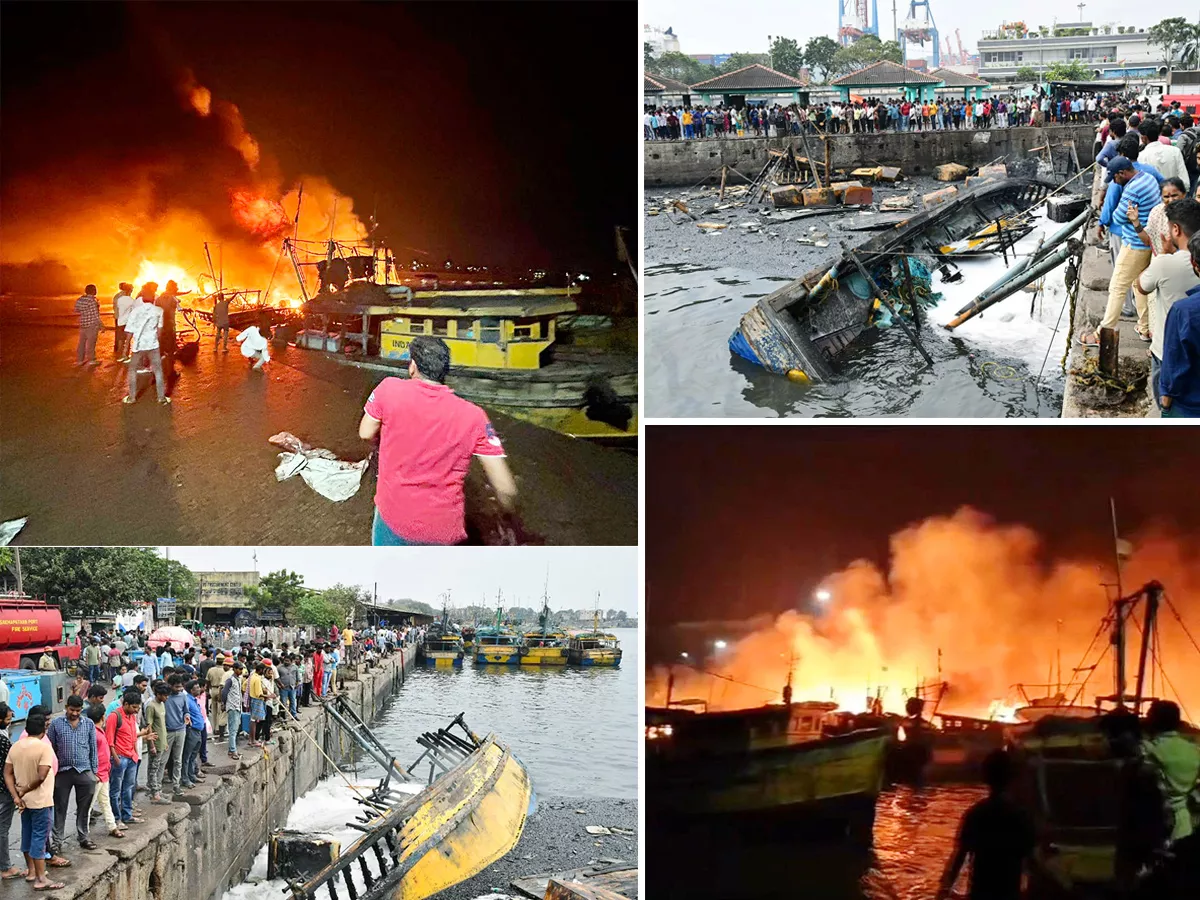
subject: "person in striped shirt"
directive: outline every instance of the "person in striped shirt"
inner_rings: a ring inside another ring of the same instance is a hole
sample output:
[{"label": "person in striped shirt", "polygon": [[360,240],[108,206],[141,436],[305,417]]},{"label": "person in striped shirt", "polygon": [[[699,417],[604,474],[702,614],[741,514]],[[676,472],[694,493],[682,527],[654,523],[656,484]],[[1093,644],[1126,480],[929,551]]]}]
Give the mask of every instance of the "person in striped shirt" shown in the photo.
[{"label": "person in striped shirt", "polygon": [[[1136,170],[1133,163],[1125,156],[1117,156],[1108,163],[1108,169],[1121,192],[1111,216],[1111,228],[1121,237],[1121,247],[1117,257],[1109,287],[1109,298],[1103,319],[1095,332],[1083,334],[1079,340],[1086,346],[1099,346],[1099,329],[1117,327],[1126,293],[1150,263],[1152,253],[1150,248],[1137,234],[1144,229],[1152,209],[1161,203],[1161,195],[1155,178],[1148,173]],[[1150,340],[1147,298],[1135,288],[1135,298],[1138,314],[1137,333],[1146,341]],[[1135,203],[1140,223],[1135,227],[1129,220],[1128,207]],[[1103,223],[1099,229],[1103,239]]]}]

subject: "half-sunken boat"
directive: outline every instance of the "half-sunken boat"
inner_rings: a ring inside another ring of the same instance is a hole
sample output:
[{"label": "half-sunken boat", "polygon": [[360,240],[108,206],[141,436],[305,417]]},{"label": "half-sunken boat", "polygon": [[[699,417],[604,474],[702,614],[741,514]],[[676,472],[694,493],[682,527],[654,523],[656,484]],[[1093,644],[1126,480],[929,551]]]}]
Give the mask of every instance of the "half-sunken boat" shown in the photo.
[{"label": "half-sunken boat", "polygon": [[[1178,896],[1173,893],[1138,893],[1138,885],[1161,876],[1173,862],[1170,853],[1163,853],[1171,823],[1157,780],[1141,760],[1140,743],[1145,725],[1144,710],[1153,700],[1146,690],[1154,660],[1151,649],[1158,646],[1158,611],[1164,597],[1162,584],[1151,582],[1132,594],[1113,600],[1106,621],[1111,622],[1110,645],[1114,654],[1115,692],[1098,698],[1092,716],[1040,714],[1034,721],[1010,727],[1011,748],[1018,763],[1017,799],[1032,813],[1039,838],[1033,861],[1034,887],[1067,892],[1067,896],[1090,896],[1120,889],[1123,896]],[[1126,625],[1141,604],[1144,615],[1135,686],[1130,693],[1126,680]],[[1200,745],[1200,731],[1185,723],[1179,735]]]},{"label": "half-sunken boat", "polygon": [[[365,809],[358,822],[350,824],[364,835],[304,881],[292,881],[286,890],[294,900],[423,900],[475,875],[509,852],[518,842],[528,816],[536,810],[536,799],[527,771],[505,743],[493,734],[482,739],[470,730],[460,713],[447,727],[421,735],[417,740],[425,751],[405,770],[341,696],[323,704],[329,716],[383,767],[385,774],[374,790],[358,799]],[[427,785],[416,795],[395,789],[392,779],[419,784],[414,772],[428,763]]]},{"label": "half-sunken boat", "polygon": [[572,665],[585,666],[619,667],[623,655],[619,641],[615,635],[601,630],[599,626],[599,614],[598,609],[594,612],[593,628],[589,631],[578,632],[572,635],[568,641],[567,658]]},{"label": "half-sunken boat", "polygon": [[931,272],[961,256],[1000,251],[1030,232],[1033,218],[1025,214],[1048,194],[1053,185],[1033,179],[1010,178],[996,182],[985,182],[932,209],[920,212],[853,248],[848,248],[832,267],[814,270],[768,295],[746,313],[728,343],[731,353],[800,383],[827,381],[834,377],[833,361],[872,327],[900,316],[902,327],[914,316],[914,307],[931,289]]}]

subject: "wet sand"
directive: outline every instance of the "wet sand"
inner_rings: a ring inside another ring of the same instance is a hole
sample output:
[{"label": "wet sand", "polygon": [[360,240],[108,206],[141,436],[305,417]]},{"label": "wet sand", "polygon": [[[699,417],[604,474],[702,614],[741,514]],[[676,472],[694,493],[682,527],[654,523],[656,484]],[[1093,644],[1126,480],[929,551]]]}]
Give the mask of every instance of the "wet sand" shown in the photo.
[{"label": "wet sand", "polygon": [[[124,406],[126,366],[113,363],[113,332],[100,332],[97,368],[72,368],[78,332],[63,315],[14,316],[9,302],[2,324],[4,357],[0,361],[0,402],[5,413],[0,452],[0,521],[29,516],[17,544],[369,544],[376,474],[373,463],[355,496],[337,504],[313,492],[298,476],[278,483],[273,474],[279,450],[266,439],[283,430],[346,459],[363,459],[368,449],[356,434],[364,400],[384,374],[339,365],[321,354],[292,347],[272,348],[273,360],[263,372],[253,372],[232,343],[229,353],[215,352],[207,333],[194,364],[179,365],[169,408],[157,405],[151,375],[140,376],[138,404]],[[591,445],[488,411],[505,445],[520,493],[525,542],[567,545],[601,544],[632,545],[637,541],[637,457],[634,453]],[[502,543],[499,508],[477,464],[466,483],[468,543]],[[55,311],[62,301],[46,301],[43,309]]]}]

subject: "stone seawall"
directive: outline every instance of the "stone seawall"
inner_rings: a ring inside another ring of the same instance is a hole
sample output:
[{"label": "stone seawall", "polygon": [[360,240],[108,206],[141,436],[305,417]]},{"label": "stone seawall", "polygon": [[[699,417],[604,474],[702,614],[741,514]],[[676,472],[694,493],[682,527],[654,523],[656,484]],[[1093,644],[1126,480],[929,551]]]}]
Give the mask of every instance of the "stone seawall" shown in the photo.
[{"label": "stone seawall", "polygon": [[[836,169],[879,164],[898,165],[907,174],[928,174],[940,163],[955,162],[970,165],[984,164],[999,157],[1024,158],[1031,149],[1045,145],[1047,139],[1055,145],[1074,139],[1081,165],[1090,164],[1095,130],[1091,125],[1070,125],[1041,128],[1020,128],[910,132],[890,132],[829,136],[831,163]],[[715,139],[644,142],[644,187],[689,186],[705,181],[719,183],[722,166],[727,166],[752,180],[766,163],[768,149],[784,150],[790,144],[800,156],[805,153],[799,137],[768,138]],[[824,148],[820,137],[808,136],[807,141],[814,156],[823,161]],[[727,183],[735,185],[748,183],[744,179],[732,174]]]},{"label": "stone seawall", "polygon": [[[155,807],[140,793],[137,800],[147,811],[147,823],[130,828],[123,841],[101,840],[101,851],[76,855],[73,868],[54,871],[69,885],[52,897],[67,900],[215,900],[246,876],[257,853],[272,831],[284,825],[294,801],[332,771],[320,748],[335,759],[354,743],[315,706],[301,710],[302,721],[298,730],[277,729],[277,744],[268,754],[243,747],[241,761],[208,771],[208,779],[169,807]],[[405,681],[415,659],[415,648],[405,647],[402,662],[399,654],[382,662],[381,666],[344,683],[344,694],[365,722],[372,722]],[[225,757],[221,745],[209,741],[213,761]]]}]

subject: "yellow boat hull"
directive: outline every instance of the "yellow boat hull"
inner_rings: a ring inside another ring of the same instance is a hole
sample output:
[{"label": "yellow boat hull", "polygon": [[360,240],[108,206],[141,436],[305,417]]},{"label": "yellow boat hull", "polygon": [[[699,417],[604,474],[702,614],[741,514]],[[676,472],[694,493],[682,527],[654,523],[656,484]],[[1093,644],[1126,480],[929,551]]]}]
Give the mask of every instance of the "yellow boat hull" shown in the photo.
[{"label": "yellow boat hull", "polygon": [[574,651],[570,656],[570,661],[573,665],[604,667],[619,667],[622,657],[621,651],[612,649],[599,649],[597,650],[590,650]]},{"label": "yellow boat hull", "polygon": [[535,647],[526,649],[520,659],[521,665],[542,665],[565,666],[567,662],[567,649],[563,647]]},{"label": "yellow boat hull", "polygon": [[481,663],[507,665],[514,665],[519,663],[519,650],[515,647],[498,650],[487,650],[477,649],[475,656],[476,663]]}]

